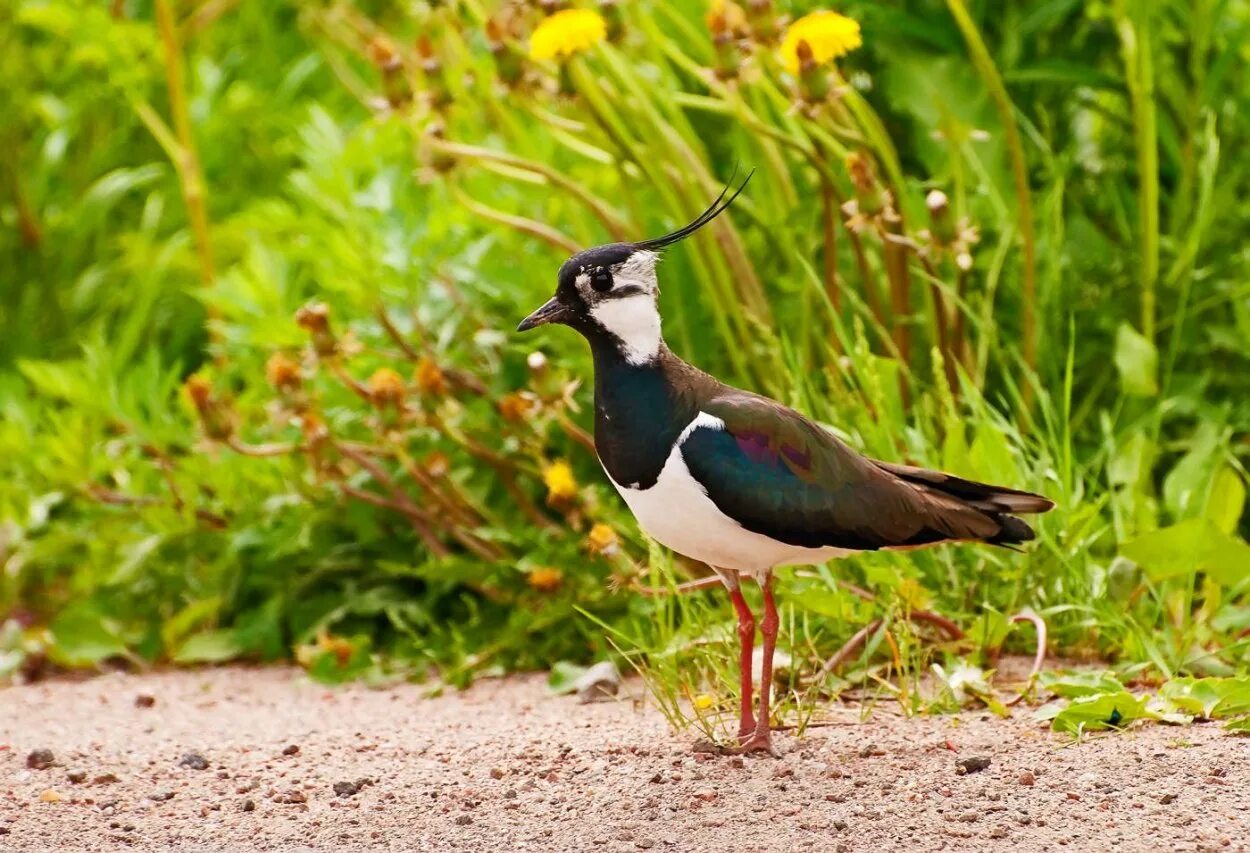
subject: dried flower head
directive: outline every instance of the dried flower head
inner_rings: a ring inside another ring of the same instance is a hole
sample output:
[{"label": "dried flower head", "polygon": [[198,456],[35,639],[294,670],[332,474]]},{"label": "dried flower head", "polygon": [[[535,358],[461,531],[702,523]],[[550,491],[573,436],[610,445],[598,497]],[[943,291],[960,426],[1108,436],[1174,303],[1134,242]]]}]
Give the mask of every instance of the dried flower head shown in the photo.
[{"label": "dried flower head", "polygon": [[535,406],[534,398],[522,392],[514,392],[506,395],[499,401],[498,406],[501,416],[506,420],[512,422],[521,422]]},{"label": "dried flower head", "polygon": [[370,61],[381,70],[390,71],[400,67],[401,63],[394,44],[387,37],[379,35],[372,39],[367,46],[367,51]]},{"label": "dried flower head", "polygon": [[856,20],[832,11],[819,10],[796,20],[787,30],[780,49],[782,61],[787,71],[795,75],[799,72],[802,62],[799,53],[799,44],[805,41],[811,52],[811,61],[819,65],[831,62],[862,46],[860,26]]},{"label": "dried flower head", "polygon": [[299,363],[282,352],[275,352],[266,363],[266,376],[269,383],[280,391],[290,391],[298,388],[302,380]]},{"label": "dried flower head", "polygon": [[205,435],[214,441],[225,441],[233,435],[234,423],[228,408],[224,406],[214,397],[211,383],[206,377],[196,374],[189,377],[184,384],[184,390],[195,408]]},{"label": "dried flower head", "polygon": [[338,343],[330,328],[329,309],[324,303],[314,301],[307,304],[299,309],[295,316],[296,324],[310,333],[315,351],[320,357],[331,357],[337,352]]},{"label": "dried flower head", "polygon": [[577,497],[577,484],[571,466],[565,461],[559,460],[550,464],[544,469],[543,476],[544,483],[548,491],[548,503],[566,503]]},{"label": "dried flower head", "polygon": [[594,11],[585,9],[567,9],[556,13],[544,19],[532,33],[530,43],[530,57],[537,61],[571,56],[589,49],[606,38],[607,30],[606,22],[601,15]]},{"label": "dried flower head", "polygon": [[197,409],[202,411],[211,404],[212,386],[208,379],[198,374],[194,374],[185,381],[184,388],[188,396]]},{"label": "dried flower head", "polygon": [[374,404],[379,407],[402,404],[405,394],[405,382],[397,372],[390,368],[382,367],[373,373],[368,382],[368,389]]},{"label": "dried flower head", "polygon": [[549,567],[538,567],[530,571],[528,577],[528,583],[532,588],[544,592],[551,592],[559,588],[563,581],[563,572],[557,568]]},{"label": "dried flower head", "polygon": [[446,393],[448,389],[448,384],[445,374],[435,361],[428,357],[422,357],[416,366],[413,377],[416,384],[423,393],[433,395],[441,395]]},{"label": "dried flower head", "polygon": [[424,464],[425,470],[433,477],[439,478],[447,475],[450,470],[451,466],[449,457],[441,451],[433,451],[425,457]]}]

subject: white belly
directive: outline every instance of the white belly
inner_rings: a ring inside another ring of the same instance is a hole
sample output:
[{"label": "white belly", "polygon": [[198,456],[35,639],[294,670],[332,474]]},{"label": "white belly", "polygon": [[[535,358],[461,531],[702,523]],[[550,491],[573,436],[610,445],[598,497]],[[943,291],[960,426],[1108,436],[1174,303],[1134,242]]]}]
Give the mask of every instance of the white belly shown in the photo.
[{"label": "white belly", "polygon": [[612,481],[637,519],[644,532],[670,549],[716,568],[729,569],[757,575],[779,565],[818,564],[850,552],[835,548],[810,548],[787,544],[743,528],[737,521],[721,512],[690,472],[682,457],[679,443],[670,454],[655,485],[645,490],[627,487]]}]

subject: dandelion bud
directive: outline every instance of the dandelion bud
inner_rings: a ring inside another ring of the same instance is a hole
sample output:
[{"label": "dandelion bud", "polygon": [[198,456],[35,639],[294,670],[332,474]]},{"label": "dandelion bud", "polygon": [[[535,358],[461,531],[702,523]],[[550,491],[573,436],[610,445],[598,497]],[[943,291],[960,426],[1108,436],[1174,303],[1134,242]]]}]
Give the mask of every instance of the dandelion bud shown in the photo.
[{"label": "dandelion bud", "polygon": [[337,353],[338,343],[330,327],[328,307],[324,303],[316,302],[311,302],[298,310],[295,316],[295,320],[298,325],[310,333],[314,349],[319,357],[331,357]]},{"label": "dandelion bud", "polygon": [[736,78],[739,74],[741,63],[741,50],[737,41],[726,28],[713,36],[713,44],[716,57],[714,72],[718,78],[723,80]]},{"label": "dandelion bud", "polygon": [[292,391],[298,388],[301,382],[300,365],[282,352],[275,352],[266,363],[266,377],[270,384],[279,391],[286,392]]},{"label": "dandelion bud", "polygon": [[443,64],[436,54],[433,46],[429,39],[423,36],[417,41],[417,50],[421,60],[421,69],[430,105],[436,110],[440,110],[450,104],[452,100],[452,95],[446,84],[443,72]]},{"label": "dandelion bud", "polygon": [[831,90],[831,77],[826,67],[816,61],[811,45],[805,40],[799,40],[795,47],[795,54],[798,64],[799,87],[802,98],[809,103],[820,103],[827,99]]},{"label": "dandelion bud", "polygon": [[547,359],[544,353],[540,351],[534,351],[527,356],[527,365],[532,372],[541,374],[547,366]]},{"label": "dandelion bud", "polygon": [[962,251],[957,254],[955,258],[956,264],[961,271],[966,272],[971,271],[973,264],[973,259],[971,254],[967,251]]},{"label": "dandelion bud", "polygon": [[883,194],[876,181],[870,156],[863,152],[853,152],[846,157],[846,165],[854,190],[859,214],[870,217],[880,213],[884,206]]},{"label": "dandelion bud", "polygon": [[771,0],[748,0],[746,11],[752,33],[758,41],[767,44],[775,41],[779,31]]},{"label": "dandelion bud", "polygon": [[374,405],[380,408],[392,405],[398,407],[402,405],[406,390],[404,381],[396,371],[383,367],[374,372],[370,378],[367,386]]},{"label": "dandelion bud", "polygon": [[599,10],[606,25],[606,37],[608,41],[614,43],[620,40],[624,33],[624,21],[618,0],[600,0]]},{"label": "dandelion bud", "polygon": [[497,72],[500,79],[505,85],[512,87],[521,82],[524,72],[523,54],[507,37],[504,26],[492,18],[486,23],[486,33],[489,49],[494,59]]}]

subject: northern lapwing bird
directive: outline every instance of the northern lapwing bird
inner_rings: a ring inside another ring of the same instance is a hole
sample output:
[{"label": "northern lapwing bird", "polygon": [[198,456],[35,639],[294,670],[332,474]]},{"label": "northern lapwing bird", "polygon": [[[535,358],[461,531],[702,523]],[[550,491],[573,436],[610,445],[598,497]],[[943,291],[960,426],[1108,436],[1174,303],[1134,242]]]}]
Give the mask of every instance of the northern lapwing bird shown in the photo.
[{"label": "northern lapwing bird", "polygon": [[[981,542],[1010,547],[1035,538],[1032,528],[1013,514],[1046,512],[1054,503],[1040,495],[971,481],[939,472],[865,458],[806,417],[771,399],[726,385],[682,360],[666,346],[661,332],[656,267],[660,251],[695,232],[726,210],[747,184],[725,199],[727,189],[695,220],[668,235],[635,243],[614,243],[581,251],[561,265],[555,296],[519,323],[518,332],[553,322],[570,326],[589,341],[594,360],[595,446],[602,466],[645,532],[670,549],[711,566],[727,587],[737,614],[741,651],[740,751],[772,751],[769,725],[772,663],[779,623],[772,587],[773,570],[780,566],[820,563],[859,552],[923,547],[948,542]],[[756,624],[739,585],[741,576],[753,577],[763,591],[761,688],[757,712],[752,700],[752,658]]]}]

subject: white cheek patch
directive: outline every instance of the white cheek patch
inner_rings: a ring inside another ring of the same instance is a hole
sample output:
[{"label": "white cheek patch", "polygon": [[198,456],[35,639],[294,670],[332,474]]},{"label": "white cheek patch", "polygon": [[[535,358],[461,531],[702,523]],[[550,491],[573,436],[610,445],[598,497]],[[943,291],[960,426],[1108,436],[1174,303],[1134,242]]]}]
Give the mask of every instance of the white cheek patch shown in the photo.
[{"label": "white cheek patch", "polygon": [[661,321],[654,297],[644,292],[632,296],[604,300],[590,309],[591,316],[605,329],[621,341],[626,361],[633,365],[641,365],[654,359],[658,354],[661,341]]}]

